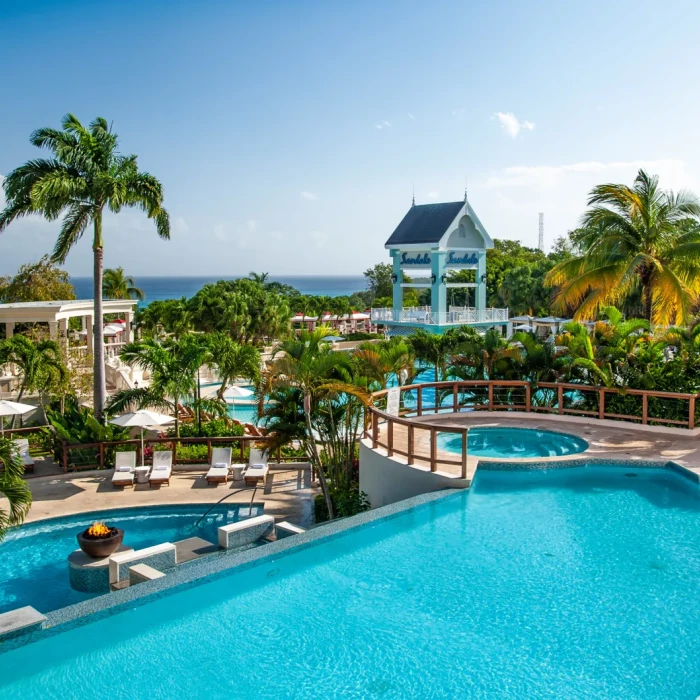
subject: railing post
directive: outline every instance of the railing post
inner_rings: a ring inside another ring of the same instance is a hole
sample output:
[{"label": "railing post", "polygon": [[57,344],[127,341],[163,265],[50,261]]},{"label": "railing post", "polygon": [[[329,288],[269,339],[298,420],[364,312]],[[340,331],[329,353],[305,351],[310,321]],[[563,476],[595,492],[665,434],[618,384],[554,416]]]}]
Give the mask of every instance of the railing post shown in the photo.
[{"label": "railing post", "polygon": [[645,425],[648,423],[648,394],[645,392],[642,397],[643,404],[642,405],[642,424]]},{"label": "railing post", "polygon": [[430,429],[430,468],[431,472],[435,472],[437,468],[437,429],[431,426]]},{"label": "railing post", "polygon": [[100,469],[104,469],[104,443],[100,442],[99,445],[99,459]]},{"label": "railing post", "polygon": [[178,443],[176,439],[173,439],[172,443],[172,464],[175,465],[177,464],[177,447]]},{"label": "railing post", "polygon": [[64,441],[62,441],[62,463],[63,471],[66,472],[68,471],[68,452],[67,443]]},{"label": "railing post", "polygon": [[488,411],[493,411],[493,385],[492,381],[489,381],[488,388]]},{"label": "railing post", "polygon": [[411,422],[408,427],[408,433],[407,462],[409,465],[413,465],[415,460],[414,457],[414,426]]},{"label": "railing post", "polygon": [[531,409],[531,386],[529,382],[525,385],[525,411],[530,413]]},{"label": "railing post", "polygon": [[212,454],[212,446],[211,439],[207,439],[207,464],[211,464]]},{"label": "railing post", "polygon": [[458,393],[459,387],[457,383],[455,383],[453,387],[453,413],[457,413],[459,408]]},{"label": "railing post", "polygon": [[690,430],[694,429],[695,425],[695,411],[696,397],[692,396],[689,401],[689,420],[688,424]]},{"label": "railing post", "polygon": [[387,420],[387,456],[389,457],[393,456],[393,431],[394,423],[392,419]]},{"label": "railing post", "polygon": [[461,467],[461,478],[466,480],[468,471],[467,469],[468,447],[468,428],[464,428],[462,431],[462,454],[461,458],[462,462]]},{"label": "railing post", "polygon": [[378,435],[379,431],[378,422],[378,417],[377,413],[373,412],[372,415],[372,446],[375,450],[378,446]]},{"label": "railing post", "polygon": [[557,392],[558,414],[563,416],[564,409],[564,405],[563,386],[559,386],[557,388]]},{"label": "railing post", "polygon": [[421,417],[422,413],[422,386],[418,386],[417,391],[417,416]]},{"label": "railing post", "polygon": [[242,439],[239,440],[240,448],[240,452],[241,462],[245,463],[245,441]]},{"label": "railing post", "polygon": [[605,413],[605,389],[600,388],[599,393],[599,419],[604,419]]}]

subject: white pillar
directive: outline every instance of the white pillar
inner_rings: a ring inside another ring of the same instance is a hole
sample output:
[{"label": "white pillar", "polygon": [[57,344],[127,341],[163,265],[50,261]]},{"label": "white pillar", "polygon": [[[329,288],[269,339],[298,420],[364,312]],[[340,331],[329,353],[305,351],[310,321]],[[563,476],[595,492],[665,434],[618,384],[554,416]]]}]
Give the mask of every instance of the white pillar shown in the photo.
[{"label": "white pillar", "polygon": [[94,351],[94,340],[93,331],[94,315],[88,315],[84,317],[84,322],[86,327],[87,335],[86,334],[87,350],[91,355]]},{"label": "white pillar", "polygon": [[5,337],[6,339],[12,337],[14,334],[14,329],[15,323],[11,321],[7,322],[5,322]]},{"label": "white pillar", "polygon": [[67,350],[68,344],[68,318],[63,318],[58,320],[59,340],[64,346]]},{"label": "white pillar", "polygon": [[49,336],[51,340],[58,340],[58,325],[57,321],[48,321],[49,331]]},{"label": "white pillar", "polygon": [[130,343],[134,341],[134,336],[132,327],[134,316],[133,311],[129,311],[125,313],[126,330],[125,328],[125,342]]}]

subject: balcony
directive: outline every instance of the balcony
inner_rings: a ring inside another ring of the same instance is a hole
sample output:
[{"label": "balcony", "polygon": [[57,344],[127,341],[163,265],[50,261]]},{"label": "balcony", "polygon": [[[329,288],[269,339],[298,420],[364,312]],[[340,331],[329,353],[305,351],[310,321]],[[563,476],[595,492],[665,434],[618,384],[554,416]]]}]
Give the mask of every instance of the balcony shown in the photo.
[{"label": "balcony", "polygon": [[479,309],[467,307],[451,307],[450,311],[442,312],[434,312],[430,306],[423,307],[406,307],[401,309],[385,308],[371,308],[371,323],[386,323],[416,325],[432,325],[443,326],[494,323],[507,323],[509,319],[508,308],[495,308]]}]

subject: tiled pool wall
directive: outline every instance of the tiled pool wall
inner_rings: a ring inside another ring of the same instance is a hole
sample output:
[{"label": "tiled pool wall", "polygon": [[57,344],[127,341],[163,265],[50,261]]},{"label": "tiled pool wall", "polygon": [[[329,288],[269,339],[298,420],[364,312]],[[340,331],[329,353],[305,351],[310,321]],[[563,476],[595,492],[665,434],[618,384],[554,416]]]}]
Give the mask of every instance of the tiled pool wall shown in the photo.
[{"label": "tiled pool wall", "polygon": [[533,471],[559,469],[609,467],[640,470],[645,469],[660,469],[670,471],[686,479],[695,484],[700,484],[700,476],[694,472],[673,461],[620,460],[616,459],[592,458],[550,460],[540,462],[534,461],[520,462],[491,460],[478,462],[475,475],[480,471]]},{"label": "tiled pool wall", "polygon": [[235,567],[241,570],[272,563],[294,552],[313,546],[320,540],[327,541],[374,522],[400,516],[406,511],[422,507],[447,497],[459,496],[461,490],[450,489],[425,494],[340,520],[322,524],[292,537],[287,537],[255,548],[233,553],[226,550],[218,551],[201,559],[185,562],[168,571],[165,577],[119,590],[47,613],[45,627],[0,642],[0,653],[46,638],[178,592],[229,575]]}]

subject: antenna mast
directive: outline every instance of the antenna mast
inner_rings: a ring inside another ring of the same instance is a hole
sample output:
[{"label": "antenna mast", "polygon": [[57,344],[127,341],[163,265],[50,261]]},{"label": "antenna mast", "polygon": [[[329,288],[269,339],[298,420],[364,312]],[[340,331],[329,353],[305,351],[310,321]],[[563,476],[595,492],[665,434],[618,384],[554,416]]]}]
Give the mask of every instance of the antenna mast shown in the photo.
[{"label": "antenna mast", "polygon": [[540,251],[544,253],[544,213],[539,213],[539,237],[538,246]]}]

